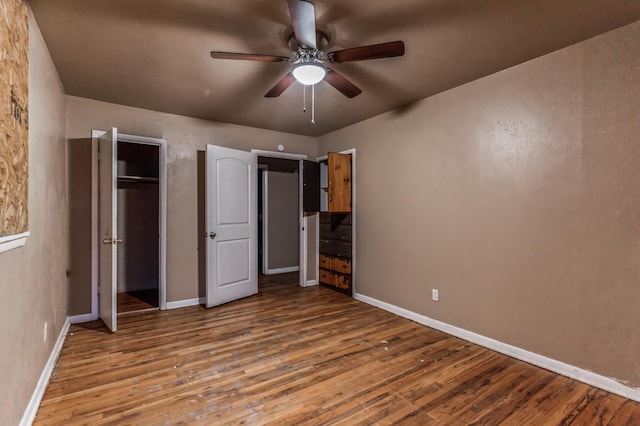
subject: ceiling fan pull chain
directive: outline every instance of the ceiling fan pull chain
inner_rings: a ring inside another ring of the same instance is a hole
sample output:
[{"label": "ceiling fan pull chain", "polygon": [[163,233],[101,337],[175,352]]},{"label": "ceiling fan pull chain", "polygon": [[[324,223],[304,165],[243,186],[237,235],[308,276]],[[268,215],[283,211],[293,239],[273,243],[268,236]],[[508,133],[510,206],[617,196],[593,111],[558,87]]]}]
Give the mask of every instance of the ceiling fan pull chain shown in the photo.
[{"label": "ceiling fan pull chain", "polygon": [[303,87],[303,113],[306,113],[306,85],[302,85]]},{"label": "ceiling fan pull chain", "polygon": [[313,85],[311,86],[312,98],[312,116],[311,123],[314,124],[315,124],[315,85]]}]

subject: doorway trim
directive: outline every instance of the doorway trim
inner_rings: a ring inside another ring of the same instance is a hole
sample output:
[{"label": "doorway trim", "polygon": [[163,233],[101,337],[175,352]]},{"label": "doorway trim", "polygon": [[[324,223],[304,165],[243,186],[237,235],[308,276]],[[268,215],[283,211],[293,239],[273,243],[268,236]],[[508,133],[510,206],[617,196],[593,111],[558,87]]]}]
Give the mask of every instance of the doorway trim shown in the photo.
[{"label": "doorway trim", "polygon": [[[299,285],[302,287],[307,286],[306,279],[306,267],[308,254],[306,245],[307,237],[307,220],[302,210],[302,200],[299,200],[299,223],[298,227],[299,233]],[[305,160],[309,158],[306,154],[299,154],[274,151],[270,151],[258,149],[250,149],[254,155],[264,157],[279,158],[295,160]],[[268,242],[266,241],[268,234],[266,230],[266,226],[263,226],[263,252],[265,259],[263,262],[263,269],[267,270],[266,261],[266,257],[268,253]],[[264,209],[268,202],[267,176],[265,173],[263,180],[263,207]],[[262,219],[266,222],[267,217],[266,212]],[[302,189],[299,186],[299,195]]]},{"label": "doorway trim", "polygon": [[[167,141],[163,139],[118,133],[117,141],[121,142],[154,145],[159,147],[159,278],[159,310],[167,310],[166,289],[166,242],[167,192]],[[92,130],[91,136],[92,142],[92,208],[92,221],[91,242],[92,252],[91,257],[92,261],[91,304],[91,321],[99,318],[98,292],[99,278],[99,261],[98,212],[98,160],[97,139],[107,132],[99,130]]]},{"label": "doorway trim", "polygon": [[268,192],[268,174],[266,173],[268,169],[266,165],[258,164],[258,173],[262,174],[261,187],[261,199],[259,204],[261,209],[259,213],[262,217],[262,231],[259,237],[262,241],[262,255],[260,273],[266,275],[268,270],[268,209],[266,204],[268,197],[267,190]]}]

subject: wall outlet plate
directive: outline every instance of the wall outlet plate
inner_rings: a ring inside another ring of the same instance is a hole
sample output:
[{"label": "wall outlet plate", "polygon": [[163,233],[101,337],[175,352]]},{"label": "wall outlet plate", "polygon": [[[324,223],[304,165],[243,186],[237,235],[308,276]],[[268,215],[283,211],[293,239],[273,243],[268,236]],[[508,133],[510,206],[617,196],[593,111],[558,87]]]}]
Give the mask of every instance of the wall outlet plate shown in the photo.
[{"label": "wall outlet plate", "polygon": [[439,290],[437,289],[432,289],[432,300],[438,302],[439,300]]}]

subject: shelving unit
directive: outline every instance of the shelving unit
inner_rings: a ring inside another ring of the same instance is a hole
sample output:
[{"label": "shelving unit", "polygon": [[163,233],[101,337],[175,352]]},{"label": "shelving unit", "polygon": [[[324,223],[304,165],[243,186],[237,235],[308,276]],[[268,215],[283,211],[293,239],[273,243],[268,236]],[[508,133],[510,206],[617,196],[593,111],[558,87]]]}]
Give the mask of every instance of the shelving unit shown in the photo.
[{"label": "shelving unit", "polygon": [[118,175],[117,178],[119,183],[159,183],[159,178],[151,177],[136,176],[122,175]]},{"label": "shelving unit", "polygon": [[319,249],[319,281],[322,286],[328,287],[348,295],[352,296],[352,273],[353,239],[351,205],[351,154],[328,153],[328,158],[320,163],[320,208]]},{"label": "shelving unit", "polygon": [[328,191],[329,182],[328,175],[328,160],[320,161],[320,211],[325,213],[328,209],[329,194]]},{"label": "shelving unit", "polygon": [[352,294],[352,239],[351,214],[324,214],[320,216],[319,269],[319,278],[321,285],[332,288],[348,295]]}]

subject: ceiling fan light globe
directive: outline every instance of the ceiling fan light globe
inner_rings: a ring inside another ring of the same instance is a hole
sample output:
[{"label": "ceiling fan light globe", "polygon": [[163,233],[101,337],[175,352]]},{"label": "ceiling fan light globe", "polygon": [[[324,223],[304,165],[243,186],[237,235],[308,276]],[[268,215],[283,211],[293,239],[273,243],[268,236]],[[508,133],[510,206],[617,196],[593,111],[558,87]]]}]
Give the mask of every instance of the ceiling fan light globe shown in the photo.
[{"label": "ceiling fan light globe", "polygon": [[295,79],[299,82],[304,85],[314,85],[323,80],[326,74],[326,69],[322,66],[318,64],[310,63],[304,63],[297,66],[293,69],[292,73]]}]

